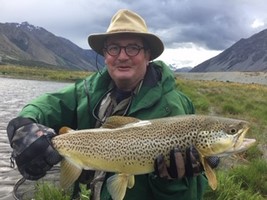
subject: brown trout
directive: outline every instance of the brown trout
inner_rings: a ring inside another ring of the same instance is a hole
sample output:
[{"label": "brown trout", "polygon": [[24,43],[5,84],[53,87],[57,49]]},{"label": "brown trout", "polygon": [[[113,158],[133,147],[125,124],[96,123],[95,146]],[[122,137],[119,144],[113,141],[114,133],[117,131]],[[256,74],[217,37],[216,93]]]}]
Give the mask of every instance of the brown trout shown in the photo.
[{"label": "brown trout", "polygon": [[61,164],[61,172],[60,183],[63,188],[68,188],[80,175],[82,169],[99,170],[109,172],[113,172],[116,174],[107,180],[107,188],[113,199],[118,200],[123,199],[127,188],[132,188],[134,185],[134,175],[150,173],[154,171],[154,159],[162,153],[168,161],[170,151],[177,146],[184,152],[187,146],[193,145],[197,150],[200,156],[200,161],[203,166],[211,188],[216,190],[217,182],[215,174],[211,168],[206,162],[205,157],[212,156],[226,156],[244,151],[253,145],[257,140],[244,138],[249,128],[249,123],[246,121],[221,117],[200,115],[185,115],[149,120],[141,120],[130,117],[113,116],[107,119],[106,123],[101,128],[80,130],[75,131],[67,128],[62,128],[60,132],[69,132],[66,134],[60,134],[52,139],[52,143],[54,147],[63,157]]}]

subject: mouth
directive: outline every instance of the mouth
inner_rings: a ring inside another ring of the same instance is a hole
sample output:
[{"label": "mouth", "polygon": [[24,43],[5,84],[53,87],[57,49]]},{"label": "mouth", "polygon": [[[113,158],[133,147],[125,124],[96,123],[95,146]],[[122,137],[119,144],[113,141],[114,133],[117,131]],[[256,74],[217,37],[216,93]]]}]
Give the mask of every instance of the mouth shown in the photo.
[{"label": "mouth", "polygon": [[129,66],[117,66],[117,68],[123,68],[121,69],[128,68],[132,68]]},{"label": "mouth", "polygon": [[248,127],[244,128],[245,129],[239,131],[239,132],[234,135],[233,140],[233,145],[234,143],[233,147],[234,149],[239,147],[243,142],[245,140],[245,136],[249,129],[249,127]]}]

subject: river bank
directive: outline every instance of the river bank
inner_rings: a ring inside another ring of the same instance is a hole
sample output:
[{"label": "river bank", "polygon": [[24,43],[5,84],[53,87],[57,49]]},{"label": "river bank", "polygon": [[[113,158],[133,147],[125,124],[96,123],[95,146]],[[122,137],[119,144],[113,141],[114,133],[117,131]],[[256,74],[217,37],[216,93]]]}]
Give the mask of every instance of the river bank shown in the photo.
[{"label": "river bank", "polygon": [[[51,69],[47,68],[33,67],[22,66],[6,65],[0,65],[0,77],[9,78],[14,78],[36,80],[41,80],[73,82],[73,81],[84,78],[93,72],[80,71],[62,70]],[[191,80],[204,80],[215,81],[230,82],[234,82],[250,84],[260,84],[267,85],[267,72],[207,72],[203,73],[175,73],[176,77]]]},{"label": "river bank", "polygon": [[87,76],[93,72],[85,71],[75,71],[71,70],[53,69],[41,67],[31,67],[25,66],[5,65],[0,65],[0,77],[7,78],[25,79],[32,80],[43,80],[52,81],[69,82],[73,82],[79,79],[81,79]]},{"label": "river bank", "polygon": [[233,82],[249,84],[258,84],[267,85],[267,72],[207,72],[205,73],[176,73],[177,78],[184,78],[190,80],[201,80],[216,81],[229,82]]}]

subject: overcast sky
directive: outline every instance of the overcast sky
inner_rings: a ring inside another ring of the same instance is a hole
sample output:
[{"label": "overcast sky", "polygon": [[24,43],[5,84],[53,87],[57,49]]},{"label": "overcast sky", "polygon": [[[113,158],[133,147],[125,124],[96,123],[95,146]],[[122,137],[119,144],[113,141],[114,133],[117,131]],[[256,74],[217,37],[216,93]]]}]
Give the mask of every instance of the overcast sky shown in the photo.
[{"label": "overcast sky", "polygon": [[146,21],[149,31],[159,36],[165,44],[165,50],[163,54],[160,58],[170,64],[175,63],[180,67],[189,66],[194,66],[216,55],[230,46],[242,38],[246,38],[267,28],[267,5],[266,0],[138,0],[44,0],[0,0],[0,23],[11,22],[21,23],[26,21],[33,25],[42,27],[56,35],[68,39],[82,48],[89,49],[87,42],[87,38],[89,34],[106,32],[108,26],[111,18],[118,9],[125,8],[133,10],[142,16]]}]

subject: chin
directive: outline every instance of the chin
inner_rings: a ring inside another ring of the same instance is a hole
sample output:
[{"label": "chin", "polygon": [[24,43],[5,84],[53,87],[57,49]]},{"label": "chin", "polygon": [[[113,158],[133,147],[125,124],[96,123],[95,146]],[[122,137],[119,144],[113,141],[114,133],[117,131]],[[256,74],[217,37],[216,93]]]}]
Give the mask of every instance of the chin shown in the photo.
[{"label": "chin", "polygon": [[130,79],[135,75],[133,73],[127,72],[121,72],[114,74],[115,76],[114,75],[115,78],[123,80],[124,79]]}]

